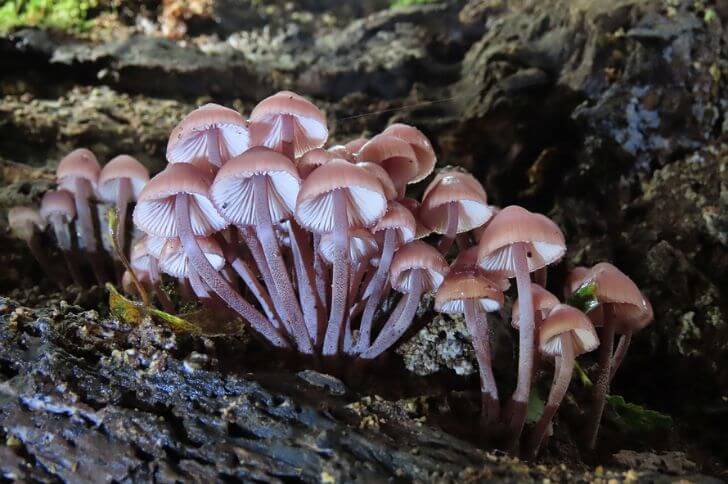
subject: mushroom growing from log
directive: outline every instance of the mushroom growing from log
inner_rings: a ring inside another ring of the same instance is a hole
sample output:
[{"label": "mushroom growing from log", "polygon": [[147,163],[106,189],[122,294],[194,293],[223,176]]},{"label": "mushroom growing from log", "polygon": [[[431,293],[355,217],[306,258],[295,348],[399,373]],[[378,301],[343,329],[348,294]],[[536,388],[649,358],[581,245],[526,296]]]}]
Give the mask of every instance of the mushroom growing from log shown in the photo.
[{"label": "mushroom growing from log", "polygon": [[80,286],[85,285],[85,279],[81,272],[73,253],[73,248],[71,235],[69,225],[76,216],[75,204],[72,196],[69,191],[61,190],[45,192],[41,202],[40,214],[43,219],[52,226],[58,246],[61,251],[70,274],[74,282]]}]

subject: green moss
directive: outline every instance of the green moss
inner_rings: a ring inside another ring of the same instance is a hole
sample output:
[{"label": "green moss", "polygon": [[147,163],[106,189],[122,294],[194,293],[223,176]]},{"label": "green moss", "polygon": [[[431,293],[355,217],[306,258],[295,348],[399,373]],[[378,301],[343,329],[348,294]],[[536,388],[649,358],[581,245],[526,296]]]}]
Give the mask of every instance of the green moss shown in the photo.
[{"label": "green moss", "polygon": [[438,0],[390,0],[390,7],[394,8],[398,8],[416,5],[422,5],[436,3]]},{"label": "green moss", "polygon": [[24,26],[35,26],[66,31],[80,31],[88,29],[91,25],[89,18],[89,11],[98,6],[98,0],[0,0],[0,32],[6,32],[12,28]]}]

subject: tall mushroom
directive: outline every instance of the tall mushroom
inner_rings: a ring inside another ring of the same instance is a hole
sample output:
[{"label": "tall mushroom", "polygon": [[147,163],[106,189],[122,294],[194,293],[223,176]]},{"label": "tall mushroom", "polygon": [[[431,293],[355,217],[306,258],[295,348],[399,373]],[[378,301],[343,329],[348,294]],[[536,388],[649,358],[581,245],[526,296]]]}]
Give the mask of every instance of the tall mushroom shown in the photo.
[{"label": "tall mushroom", "polygon": [[396,343],[405,332],[410,328],[420,302],[421,296],[440,287],[449,269],[445,260],[437,250],[422,241],[415,240],[400,248],[395,255],[392,261],[390,272],[392,288],[404,294],[398,305],[397,309],[392,313],[372,345],[359,356],[363,359],[375,359]]},{"label": "tall mushroom", "polygon": [[601,419],[606,401],[606,397],[609,390],[612,368],[614,340],[617,329],[641,324],[647,314],[651,313],[651,309],[646,300],[632,280],[613,265],[608,263],[599,263],[592,268],[586,279],[595,283],[595,295],[602,311],[603,325],[600,332],[600,347],[598,359],[598,371],[593,392],[593,405],[587,426],[586,441],[591,449],[595,448]]},{"label": "tall mushroom", "polygon": [[450,314],[463,314],[469,331],[472,337],[472,342],[479,368],[481,386],[482,402],[481,421],[487,424],[493,423],[499,418],[500,406],[497,387],[491,366],[490,331],[486,313],[500,310],[505,298],[500,288],[486,277],[482,269],[474,268],[468,270],[450,271],[438,291],[435,298],[435,310]]},{"label": "tall mushroom", "polygon": [[599,340],[595,330],[588,317],[576,308],[563,304],[558,304],[551,311],[540,327],[539,348],[542,353],[555,359],[554,377],[548,399],[541,417],[535,426],[531,436],[530,451],[533,457],[537,455],[546,433],[568,389],[571,380],[576,358],[580,355],[595,350],[599,344]]},{"label": "tall mushroom", "polygon": [[516,447],[525,422],[528,400],[530,394],[534,355],[535,324],[531,282],[529,274],[534,271],[557,261],[564,255],[566,248],[563,234],[555,223],[543,215],[532,213],[520,206],[510,206],[503,209],[494,217],[482,235],[479,244],[479,263],[486,270],[504,271],[509,277],[515,276],[520,304],[519,356],[517,386],[511,399],[509,412],[510,448]]},{"label": "tall mushroom", "polygon": [[50,191],[45,193],[41,201],[40,216],[48,223],[52,226],[58,246],[64,258],[66,265],[73,280],[77,285],[84,286],[84,278],[73,255],[73,249],[71,236],[69,225],[76,216],[76,212],[73,197],[68,191],[62,190]]},{"label": "tall mushroom", "polygon": [[335,159],[313,171],[302,184],[296,204],[296,218],[301,226],[317,234],[333,233],[335,248],[333,267],[331,307],[323,348],[323,355],[336,355],[340,348],[347,303],[350,264],[349,257],[349,229],[353,227],[371,227],[383,216],[386,209],[386,200],[380,183],[375,176],[366,170],[344,160]]},{"label": "tall mushroom", "polygon": [[448,252],[457,234],[468,232],[486,223],[491,218],[492,213],[487,203],[486,194],[482,186],[472,175],[454,170],[447,170],[439,173],[425,190],[420,211],[420,215],[424,223],[435,232],[443,235],[438,248],[444,255]]},{"label": "tall mushroom", "polygon": [[102,201],[109,203],[115,203],[118,214],[118,226],[116,231],[118,240],[119,248],[126,254],[126,230],[127,208],[129,203],[137,199],[144,186],[149,180],[149,172],[139,161],[128,155],[119,155],[107,163],[101,170],[98,181],[97,193]]},{"label": "tall mushroom", "polygon": [[69,191],[74,195],[77,217],[77,228],[80,246],[85,250],[90,261],[96,279],[99,284],[103,284],[107,279],[103,260],[99,253],[99,247],[94,225],[91,207],[91,200],[96,189],[99,175],[101,168],[94,154],[86,148],[79,148],[66,155],[59,163],[56,173],[60,188]]},{"label": "tall mushroom", "polygon": [[14,236],[26,243],[32,254],[47,276],[54,281],[59,288],[63,290],[64,286],[62,281],[53,276],[50,270],[51,264],[42,248],[38,238],[39,233],[45,229],[45,222],[41,217],[38,211],[29,207],[13,207],[8,212],[8,224]]},{"label": "tall mushroom", "polygon": [[[222,216],[229,222],[237,226],[254,226],[262,247],[266,263],[270,271],[274,287],[269,287],[270,294],[286,319],[284,324],[292,329],[294,338],[300,351],[306,354],[313,354],[313,342],[284,262],[273,224],[289,219],[293,213],[301,182],[294,163],[283,155],[263,146],[256,146],[227,162],[217,174],[210,190],[211,198]],[[309,315],[309,326],[316,328],[315,313]],[[316,308],[316,300],[304,301],[304,307]]]},{"label": "tall mushroom", "polygon": [[256,309],[240,296],[210,263],[204,255],[195,236],[207,236],[226,227],[227,223],[218,213],[209,197],[209,190],[212,180],[210,174],[191,164],[185,163],[169,164],[166,169],[152,178],[142,191],[134,211],[134,224],[149,235],[169,238],[179,237],[193,269],[208,286],[227,304],[273,345],[279,347],[289,347],[288,343],[276,328]]}]

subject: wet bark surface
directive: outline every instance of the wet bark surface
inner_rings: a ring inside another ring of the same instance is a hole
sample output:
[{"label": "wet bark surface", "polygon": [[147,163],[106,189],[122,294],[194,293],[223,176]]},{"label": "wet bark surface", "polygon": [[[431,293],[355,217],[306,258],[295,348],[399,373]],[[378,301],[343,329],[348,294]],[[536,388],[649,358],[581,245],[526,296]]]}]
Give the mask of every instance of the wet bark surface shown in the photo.
[{"label": "wet bark surface", "polygon": [[[102,292],[54,294],[22,244],[0,232],[0,292],[11,298],[2,300],[0,362],[0,431],[3,475],[52,481],[104,475],[109,480],[273,480],[334,481],[386,479],[421,480],[592,478],[593,464],[618,469],[603,477],[625,478],[623,470],[635,468],[640,479],[701,473],[725,477],[728,371],[727,275],[728,271],[728,149],[725,145],[727,7],[721,2],[584,1],[506,2],[494,0],[452,1],[391,10],[385,2],[304,2],[291,9],[272,1],[267,7],[229,0],[210,2],[210,10],[184,18],[187,34],[177,41],[142,28],[121,14],[111,29],[76,35],[25,27],[0,36],[3,67],[0,77],[0,208],[35,202],[52,184],[59,157],[77,146],[87,146],[103,160],[122,152],[135,156],[156,172],[163,167],[166,138],[177,121],[195,106],[210,99],[249,112],[257,98],[286,87],[313,98],[326,111],[334,141],[370,134],[398,120],[419,126],[433,141],[441,164],[464,165],[482,180],[494,205],[517,203],[555,218],[570,244],[566,259],[548,277],[555,294],[568,267],[608,260],[622,268],[645,292],[655,308],[656,322],[636,336],[613,392],[672,416],[676,425],[666,434],[636,436],[607,422],[603,447],[596,456],[583,454],[572,434],[580,419],[579,388],[559,421],[543,467],[529,467],[478,449],[477,438],[463,428],[478,385],[466,327],[421,308],[420,328],[399,351],[402,381],[439,381],[428,391],[425,383],[405,384],[408,392],[374,398],[377,382],[310,384],[296,374],[308,365],[279,366],[264,372],[255,362],[261,351],[236,339],[176,336],[150,322],[133,329],[109,318]],[[511,374],[512,335],[497,320],[496,376],[507,385]],[[429,412],[409,401],[428,401]]]}]

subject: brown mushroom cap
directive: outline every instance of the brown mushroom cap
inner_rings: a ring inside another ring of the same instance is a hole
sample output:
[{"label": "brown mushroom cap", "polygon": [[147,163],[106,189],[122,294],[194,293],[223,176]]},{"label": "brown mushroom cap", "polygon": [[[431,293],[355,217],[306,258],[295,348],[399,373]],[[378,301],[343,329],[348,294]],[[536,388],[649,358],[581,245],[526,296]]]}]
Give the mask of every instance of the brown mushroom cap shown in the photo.
[{"label": "brown mushroom cap", "polygon": [[390,176],[382,166],[371,162],[358,162],[356,165],[365,169],[374,175],[380,182],[382,186],[384,194],[388,201],[393,200],[397,198],[397,190]]},{"label": "brown mushroom cap", "polygon": [[298,94],[288,91],[281,91],[261,101],[253,110],[250,117],[251,125],[251,137],[254,144],[266,146],[275,149],[280,139],[283,115],[290,115],[294,122],[294,138],[293,142],[295,157],[300,157],[308,151],[323,146],[328,138],[328,132],[325,115],[315,105]]},{"label": "brown mushroom cap", "polygon": [[548,317],[541,325],[539,331],[539,348],[542,353],[552,356],[559,356],[563,353],[561,336],[567,333],[572,339],[575,356],[592,351],[599,346],[599,339],[594,327],[588,317],[576,308],[563,304],[558,304],[551,312]]},{"label": "brown mushroom cap", "polygon": [[219,170],[210,189],[210,196],[219,212],[229,222],[238,226],[255,225],[256,221],[254,189],[254,176],[265,175],[268,186],[268,199],[271,218],[274,223],[290,218],[294,210],[301,183],[297,170],[293,162],[283,155],[263,146],[257,146],[230,160]]},{"label": "brown mushroom cap", "polygon": [[386,128],[382,133],[397,137],[409,143],[415,152],[418,162],[418,172],[412,183],[421,181],[429,175],[434,169],[437,159],[429,139],[418,129],[412,126],[400,123],[395,123]]},{"label": "brown mushroom cap", "polygon": [[315,148],[307,152],[297,160],[297,166],[301,178],[306,178],[312,171],[334,159],[339,158],[334,152],[320,148]]},{"label": "brown mushroom cap", "polygon": [[74,219],[76,215],[75,203],[70,192],[63,190],[49,191],[44,194],[41,202],[40,215],[45,221],[49,221],[52,215],[60,215],[66,223]]},{"label": "brown mushroom cap", "polygon": [[449,211],[449,205],[453,203],[457,204],[458,212],[458,222],[457,233],[467,232],[486,223],[491,218],[492,213],[486,199],[484,190],[478,181],[471,175],[457,171],[452,171],[445,173],[440,173],[428,187],[420,209],[420,214],[423,220],[434,232],[444,234],[447,230]]},{"label": "brown mushroom cap", "polygon": [[415,235],[415,239],[421,239],[426,237],[432,234],[432,230],[427,227],[421,220],[420,215],[420,203],[416,200],[412,198],[405,197],[398,200],[398,202],[405,206],[414,216],[417,223]]},{"label": "brown mushroom cap", "polygon": [[358,161],[358,154],[361,149],[369,140],[369,139],[362,137],[351,140],[344,145],[347,150],[354,155]]},{"label": "brown mushroom cap", "polygon": [[564,283],[564,297],[567,298],[577,290],[585,281],[588,277],[590,273],[589,268],[581,266],[577,266],[572,269],[569,272]]},{"label": "brown mushroom cap", "polygon": [[236,111],[214,103],[209,103],[198,108],[189,113],[173,130],[169,138],[166,153],[167,160],[171,163],[187,163],[196,158],[208,158],[207,133],[217,129],[220,157],[223,163],[229,159],[243,152],[249,148],[250,142],[247,124],[244,118]]},{"label": "brown mushroom cap", "polygon": [[449,269],[447,263],[440,253],[433,247],[419,240],[415,240],[401,247],[394,255],[390,269],[390,277],[392,288],[403,293],[409,293],[414,289],[412,276],[414,268],[423,270],[421,281],[423,291],[427,292],[437,289],[442,283]]},{"label": "brown mushroom cap", "polygon": [[[159,267],[162,272],[178,278],[187,277],[189,268],[188,258],[184,249],[178,238],[168,240],[162,252],[159,262]],[[221,270],[225,264],[225,260],[223,252],[218,243],[212,237],[196,237],[198,245],[207,259],[215,270]]]},{"label": "brown mushroom cap", "polygon": [[450,271],[437,292],[435,300],[435,311],[451,314],[463,314],[465,307],[465,302],[469,300],[476,300],[486,312],[499,311],[504,301],[503,293],[497,285],[486,277],[482,270],[476,268],[464,271]]},{"label": "brown mushroom cap", "polygon": [[33,235],[36,229],[42,231],[45,227],[45,222],[41,217],[39,213],[36,209],[28,207],[14,207],[9,209],[8,214],[8,224],[13,234],[18,238],[24,240],[29,240]]},{"label": "brown mushroom cap", "polygon": [[555,223],[543,215],[530,212],[520,206],[510,206],[503,209],[494,217],[483,234],[479,246],[479,257],[480,265],[487,270],[499,270],[504,271],[511,277],[515,277],[515,268],[512,255],[512,245],[516,243],[526,243],[526,248],[529,271],[532,272],[557,261],[564,255],[566,248],[563,234]]},{"label": "brown mushroom cap", "polygon": [[[367,230],[362,228],[350,228],[349,233],[350,241],[349,245],[351,262],[355,264],[368,261],[377,253],[379,246],[373,234]],[[335,245],[333,233],[327,233],[322,236],[320,241],[319,250],[325,260],[331,265],[334,261],[334,257]]]},{"label": "brown mushroom cap", "polygon": [[[540,312],[541,320],[545,319],[553,308],[560,304],[560,302],[558,298],[550,292],[539,285],[534,283],[531,284],[533,306],[535,312]],[[520,310],[519,301],[517,298],[512,307],[512,319],[511,323],[514,328],[518,329],[520,320]]]},{"label": "brown mushroom cap", "polygon": [[478,265],[478,246],[474,246],[464,250],[461,250],[451,265],[451,271],[466,271],[478,268],[483,271],[485,276],[499,287],[501,291],[507,291],[510,287],[510,283],[507,274],[502,271],[486,271]]},{"label": "brown mushroom cap", "polygon": [[303,183],[297,199],[296,210],[296,218],[301,226],[312,232],[321,233],[327,233],[333,231],[334,227],[333,206],[333,191],[338,190],[343,190],[347,200],[347,208],[349,227],[369,227],[376,223],[384,214],[386,209],[386,200],[379,180],[368,171],[344,160],[336,159],[314,170]]},{"label": "brown mushroom cap", "polygon": [[100,199],[106,202],[115,202],[120,180],[126,178],[130,180],[133,198],[136,199],[145,185],[149,180],[149,172],[141,163],[134,158],[128,155],[119,155],[114,158],[105,165],[101,170],[98,180],[97,192]]},{"label": "brown mushroom cap", "polygon": [[85,179],[90,183],[93,190],[96,190],[98,179],[101,169],[99,164],[95,156],[90,150],[83,148],[79,148],[66,155],[59,163],[56,174],[60,188],[75,194],[76,188],[76,179]]},{"label": "brown mushroom cap", "polygon": [[151,235],[170,238],[179,236],[175,213],[175,199],[177,194],[186,193],[190,195],[190,216],[192,229],[195,235],[208,235],[225,228],[228,224],[218,212],[209,197],[209,190],[212,180],[212,175],[189,163],[173,163],[150,180],[140,194],[133,216],[134,224],[141,230]]},{"label": "brown mushroom cap", "polygon": [[355,154],[350,151],[345,145],[336,145],[329,147],[326,151],[330,152],[335,158],[343,159],[353,163],[357,160]]},{"label": "brown mushroom cap", "polygon": [[394,201],[390,201],[387,207],[387,211],[384,215],[371,230],[375,234],[382,233],[388,229],[392,229],[396,231],[396,238],[395,245],[398,247],[415,239],[416,222],[411,212],[405,207],[399,203]]},{"label": "brown mushroom cap", "polygon": [[[616,331],[620,333],[642,328],[652,320],[652,310],[651,306],[633,281],[621,271],[610,263],[603,262],[593,266],[586,280],[594,281],[596,285],[595,295],[603,309],[609,308],[613,315],[613,321],[616,326]],[[603,316],[607,317],[606,311]]]},{"label": "brown mushroom cap", "polygon": [[403,186],[407,184],[413,183],[419,172],[419,168],[416,154],[410,145],[401,139],[390,135],[381,134],[372,138],[362,147],[357,156],[357,160],[376,163],[381,165],[387,172],[396,186]]}]

